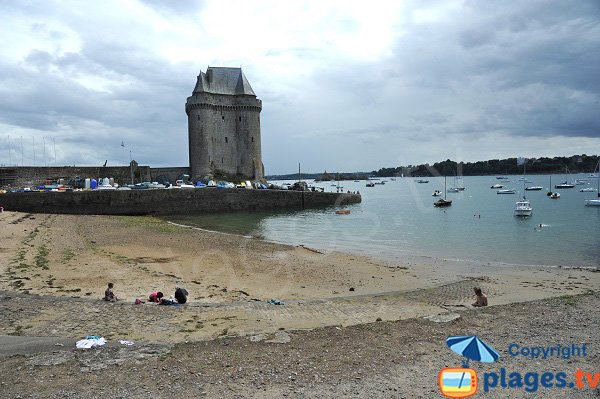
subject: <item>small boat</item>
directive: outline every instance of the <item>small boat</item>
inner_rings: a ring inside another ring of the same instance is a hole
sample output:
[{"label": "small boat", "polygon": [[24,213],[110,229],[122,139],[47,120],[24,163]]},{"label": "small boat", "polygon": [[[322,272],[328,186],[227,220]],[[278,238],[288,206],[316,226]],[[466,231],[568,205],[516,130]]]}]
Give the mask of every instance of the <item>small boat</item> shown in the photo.
[{"label": "small boat", "polygon": [[452,193],[457,193],[461,191],[460,188],[456,187],[452,187],[447,189],[447,192]]},{"label": "small boat", "polygon": [[529,191],[539,191],[543,189],[543,187],[541,186],[529,186],[524,189],[524,190]]},{"label": "small boat", "polygon": [[[452,200],[448,200],[447,201],[446,196],[444,193],[444,197],[442,200],[441,198],[433,204],[436,207],[446,207],[451,206],[452,202]],[[446,189],[446,176],[444,176],[444,184]]]},{"label": "small boat", "polygon": [[116,190],[116,187],[114,187],[110,184],[110,180],[107,178],[101,178],[103,179],[99,179],[99,183],[95,188],[95,190]]},{"label": "small boat", "polygon": [[533,215],[532,214],[533,210],[529,201],[524,197],[521,201],[517,201],[515,204],[514,212],[515,216],[521,217],[525,217]]},{"label": "small boat", "polygon": [[559,199],[560,197],[560,193],[556,192],[553,192],[549,197],[552,199]]},{"label": "small boat", "polygon": [[442,194],[443,193],[439,190],[435,190],[432,195],[433,196],[441,196]]},{"label": "small boat", "polygon": [[343,210],[339,210],[335,211],[336,214],[341,215],[346,215],[351,213],[351,211],[347,209],[341,209]]},{"label": "small boat", "polygon": [[421,180],[417,180],[417,183],[423,184],[425,183],[429,183],[429,180],[425,180],[419,179]]},{"label": "small boat", "polygon": [[[597,186],[598,184],[597,191],[598,191],[597,198],[593,199],[586,199],[585,202],[585,206],[600,206],[600,179],[597,179]],[[596,169],[600,168],[600,161],[598,161],[598,163],[596,167]]]},{"label": "small boat", "polygon": [[587,179],[577,179],[576,181],[575,179],[575,184],[578,185],[584,185],[589,184],[589,180]]},{"label": "small boat", "polygon": [[555,185],[555,188],[574,188],[575,186],[574,184],[568,183],[568,178],[567,180],[568,174],[568,168],[565,168],[565,180],[563,183]]},{"label": "small boat", "polygon": [[580,192],[593,192],[597,190],[591,187],[587,187],[585,188],[580,189]]},{"label": "small boat", "polygon": [[375,183],[369,180],[367,180],[366,185],[366,187],[374,187]]},{"label": "small boat", "polygon": [[492,189],[499,189],[504,187],[504,185],[500,184],[495,184],[490,187]]},{"label": "small boat", "polygon": [[504,189],[503,190],[499,190],[498,189],[497,194],[514,194],[517,192],[513,189]]}]

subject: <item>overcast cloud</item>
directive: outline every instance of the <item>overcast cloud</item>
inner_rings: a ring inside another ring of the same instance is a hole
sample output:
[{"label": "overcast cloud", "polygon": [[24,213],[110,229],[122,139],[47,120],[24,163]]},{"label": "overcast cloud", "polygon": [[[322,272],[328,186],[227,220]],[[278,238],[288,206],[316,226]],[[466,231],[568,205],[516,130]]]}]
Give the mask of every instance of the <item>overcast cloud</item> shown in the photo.
[{"label": "overcast cloud", "polygon": [[565,1],[531,0],[526,2],[482,1],[399,1],[368,4],[361,1],[228,1],[112,0],[100,1],[0,1],[2,47],[0,51],[0,164],[34,164],[34,140],[37,165],[81,165],[128,164],[130,153],[141,164],[155,166],[183,166],[188,165],[186,99],[192,92],[198,72],[210,66],[241,66],[263,105],[261,116],[263,160],[267,173],[291,173],[301,161],[305,171],[354,171],[451,159],[466,161],[522,156],[529,157],[600,153],[600,3],[596,0]]}]

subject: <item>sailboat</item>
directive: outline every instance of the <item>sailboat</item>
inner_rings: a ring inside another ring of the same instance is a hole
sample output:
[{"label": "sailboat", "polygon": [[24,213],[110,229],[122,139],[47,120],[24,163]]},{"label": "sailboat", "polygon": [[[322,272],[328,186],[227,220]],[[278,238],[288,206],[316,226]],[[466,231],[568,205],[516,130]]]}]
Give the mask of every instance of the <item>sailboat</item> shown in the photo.
[{"label": "sailboat", "polygon": [[[597,186],[598,184],[597,191],[597,198],[595,199],[586,199],[585,202],[585,206],[600,206],[600,178],[598,178],[597,181]],[[597,168],[600,167],[600,159],[598,162]]]},{"label": "sailboat", "polygon": [[444,199],[439,199],[438,201],[434,202],[434,206],[437,207],[444,207],[451,206],[452,202],[452,200],[447,200],[446,197],[446,176],[444,176]]},{"label": "sailboat", "polygon": [[549,180],[550,178],[549,189],[549,190],[546,195],[552,199],[556,199],[560,198],[560,194],[558,192],[554,192],[550,191],[552,187],[551,176],[550,174]]},{"label": "sailboat", "polygon": [[569,183],[567,179],[568,175],[568,169],[569,168],[565,167],[565,180],[563,183],[556,185],[555,184],[555,188],[573,188],[576,186],[573,184]]}]

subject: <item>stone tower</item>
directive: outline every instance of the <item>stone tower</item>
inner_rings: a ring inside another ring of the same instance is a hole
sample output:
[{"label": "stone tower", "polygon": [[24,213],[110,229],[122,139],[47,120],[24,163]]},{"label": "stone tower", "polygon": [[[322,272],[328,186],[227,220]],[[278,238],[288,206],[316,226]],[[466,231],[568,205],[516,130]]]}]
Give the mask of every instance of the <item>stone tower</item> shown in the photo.
[{"label": "stone tower", "polygon": [[189,149],[189,158],[191,179],[195,181],[209,174],[224,174],[252,179],[261,179],[264,175],[261,153],[260,114],[262,107],[262,101],[258,99],[245,76],[240,68],[208,67],[206,73],[200,72],[193,93],[187,100],[185,109],[188,117]]}]

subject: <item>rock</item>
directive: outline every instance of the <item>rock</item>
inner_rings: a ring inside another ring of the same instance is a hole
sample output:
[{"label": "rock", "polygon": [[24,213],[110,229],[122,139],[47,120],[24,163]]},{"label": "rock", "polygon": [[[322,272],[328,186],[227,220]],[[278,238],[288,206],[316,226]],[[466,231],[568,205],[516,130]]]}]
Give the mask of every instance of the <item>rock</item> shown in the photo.
[{"label": "rock", "polygon": [[278,331],[280,332],[275,333],[275,337],[273,339],[265,341],[265,342],[272,343],[288,343],[291,341],[291,337],[288,333],[283,331]]},{"label": "rock", "polygon": [[352,292],[356,290],[355,289],[354,287],[350,287],[349,290],[350,291]]},{"label": "rock", "polygon": [[447,313],[443,314],[426,316],[424,318],[437,323],[445,323],[460,319],[460,315],[456,313]]}]

